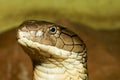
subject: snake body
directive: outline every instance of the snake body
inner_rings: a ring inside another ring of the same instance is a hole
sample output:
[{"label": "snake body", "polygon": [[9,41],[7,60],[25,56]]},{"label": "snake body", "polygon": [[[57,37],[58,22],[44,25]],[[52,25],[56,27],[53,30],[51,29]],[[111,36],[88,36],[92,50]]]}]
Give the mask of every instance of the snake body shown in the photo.
[{"label": "snake body", "polygon": [[73,32],[59,25],[52,23],[44,21],[30,20],[22,23],[18,29],[17,34],[17,38],[18,42],[22,47],[27,54],[29,55],[33,62],[34,69],[33,70],[33,80],[88,80],[87,70],[86,61],[86,47],[83,41]]}]

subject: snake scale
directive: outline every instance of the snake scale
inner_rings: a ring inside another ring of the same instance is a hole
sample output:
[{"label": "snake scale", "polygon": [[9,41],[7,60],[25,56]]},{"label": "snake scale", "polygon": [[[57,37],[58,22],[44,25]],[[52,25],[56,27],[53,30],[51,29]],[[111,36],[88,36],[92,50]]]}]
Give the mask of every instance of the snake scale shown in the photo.
[{"label": "snake scale", "polygon": [[22,47],[27,54],[29,55],[32,60],[33,64],[33,80],[88,80],[87,68],[86,49],[85,43],[82,41],[80,37],[79,37],[73,32],[61,26],[50,22],[34,20],[29,20],[24,22],[19,26],[19,27],[17,31],[17,38],[18,42]]}]

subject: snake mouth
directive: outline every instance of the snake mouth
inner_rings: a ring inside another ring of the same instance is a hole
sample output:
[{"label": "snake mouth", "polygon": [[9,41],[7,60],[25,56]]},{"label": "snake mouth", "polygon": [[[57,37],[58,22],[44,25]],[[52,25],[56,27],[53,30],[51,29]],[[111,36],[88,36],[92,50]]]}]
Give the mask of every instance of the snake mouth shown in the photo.
[{"label": "snake mouth", "polygon": [[[70,56],[72,52],[60,49],[54,46],[46,45],[35,42],[32,41],[27,39],[28,38],[19,38],[18,40],[19,44],[27,48],[30,48],[39,52],[39,54],[44,56],[47,57],[51,57],[51,56],[55,58],[68,58],[68,56]],[[44,52],[44,54],[40,53],[43,52]]]}]

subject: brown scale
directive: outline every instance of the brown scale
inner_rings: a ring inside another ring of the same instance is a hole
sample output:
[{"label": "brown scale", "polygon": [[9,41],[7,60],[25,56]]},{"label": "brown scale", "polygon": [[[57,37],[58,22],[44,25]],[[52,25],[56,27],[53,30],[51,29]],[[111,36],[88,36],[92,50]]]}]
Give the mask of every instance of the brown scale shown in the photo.
[{"label": "brown scale", "polygon": [[63,30],[62,31],[59,38],[57,38],[56,47],[61,48],[65,50],[76,52],[82,52],[83,50],[83,43],[78,36],[74,34],[74,33],[67,30],[67,32],[65,29]]}]

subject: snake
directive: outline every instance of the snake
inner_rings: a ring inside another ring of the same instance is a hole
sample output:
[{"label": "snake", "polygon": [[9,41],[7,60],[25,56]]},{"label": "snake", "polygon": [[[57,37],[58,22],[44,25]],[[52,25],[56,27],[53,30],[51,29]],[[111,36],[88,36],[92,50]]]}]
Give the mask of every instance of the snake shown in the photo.
[{"label": "snake", "polygon": [[76,33],[69,29],[60,25],[51,22],[36,20],[29,20],[25,21],[18,27],[17,32],[17,42],[31,59],[33,66],[33,80],[88,80],[87,60],[87,52],[85,43],[83,41]]}]

